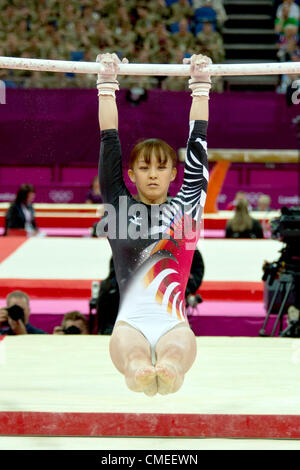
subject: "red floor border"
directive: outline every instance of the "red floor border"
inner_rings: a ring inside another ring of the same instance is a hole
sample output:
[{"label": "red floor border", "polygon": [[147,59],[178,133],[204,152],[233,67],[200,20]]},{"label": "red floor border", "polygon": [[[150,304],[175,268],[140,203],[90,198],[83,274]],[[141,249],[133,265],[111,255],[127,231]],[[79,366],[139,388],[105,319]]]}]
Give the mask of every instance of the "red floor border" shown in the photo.
[{"label": "red floor border", "polygon": [[[54,211],[56,212],[60,212],[59,216],[53,212],[49,215],[46,215],[47,210],[41,212],[39,209],[36,209],[35,217],[37,225],[40,229],[45,228],[92,228],[94,224],[99,222],[99,217],[95,213],[95,211],[84,212],[76,210],[75,213],[72,211]],[[204,218],[204,226],[205,230],[224,230],[228,219],[226,218],[214,219],[208,218]],[[5,224],[5,216],[0,213],[0,225],[2,228]]]},{"label": "red floor border", "polygon": [[0,250],[0,263],[1,263],[7,258],[15,252],[19,247],[25,243],[28,239],[27,237],[21,236],[16,237],[10,236],[12,237],[1,237]]},{"label": "red floor border", "polygon": [[25,292],[32,298],[44,299],[71,298],[90,299],[91,295],[91,290],[92,282],[96,279],[86,280],[53,279],[21,279],[14,278],[10,279],[1,279],[1,293],[4,297],[14,290],[20,290]]},{"label": "red floor border", "polygon": [[[1,279],[1,293],[3,297],[13,290],[19,290],[24,291],[32,298],[46,299],[57,298],[72,298],[89,299],[91,295],[91,287],[94,279],[86,280],[54,279]],[[227,281],[204,281],[201,286],[200,293],[204,300],[227,301],[263,301],[263,282]]]},{"label": "red floor border", "polygon": [[236,438],[295,439],[300,439],[300,415],[246,415],[212,414],[173,414],[99,413],[15,412],[0,412],[0,435],[10,436],[14,435],[57,436],[90,436],[167,437]]}]

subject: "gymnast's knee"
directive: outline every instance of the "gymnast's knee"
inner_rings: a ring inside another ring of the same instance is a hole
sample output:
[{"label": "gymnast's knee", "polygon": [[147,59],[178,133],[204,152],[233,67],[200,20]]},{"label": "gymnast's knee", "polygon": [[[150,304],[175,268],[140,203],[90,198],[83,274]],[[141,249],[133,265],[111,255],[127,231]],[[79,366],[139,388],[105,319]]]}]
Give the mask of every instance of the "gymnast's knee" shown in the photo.
[{"label": "gymnast's knee", "polygon": [[122,359],[124,365],[129,361],[133,360],[133,359],[145,357],[145,356],[150,357],[151,352],[151,348],[150,344],[144,337],[140,338],[140,335],[138,331],[133,329],[130,326],[130,335],[126,334],[126,327],[125,330],[122,326],[119,328],[115,328],[111,337],[109,346],[110,352],[111,357],[114,363],[114,358],[117,358],[118,361]]},{"label": "gymnast's knee", "polygon": [[172,338],[166,338],[159,342],[156,347],[155,350],[157,357],[157,361],[169,359],[177,362],[180,364],[184,364],[184,368],[190,368],[196,357],[197,351],[195,336],[191,330],[191,334],[188,334],[188,341],[186,336],[185,341],[180,341],[180,337],[176,335]]},{"label": "gymnast's knee", "polygon": [[175,344],[174,342],[167,342],[162,344],[158,344],[156,348],[156,353],[158,360],[159,361],[162,357],[175,359],[179,361],[181,361],[186,352],[186,351],[183,345],[179,344]]}]

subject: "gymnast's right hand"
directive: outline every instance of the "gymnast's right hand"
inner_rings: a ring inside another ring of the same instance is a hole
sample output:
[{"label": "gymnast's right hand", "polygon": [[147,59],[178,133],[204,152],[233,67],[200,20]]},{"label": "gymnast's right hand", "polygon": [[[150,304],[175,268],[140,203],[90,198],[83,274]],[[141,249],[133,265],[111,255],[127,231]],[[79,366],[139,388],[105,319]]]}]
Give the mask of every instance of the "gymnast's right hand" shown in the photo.
[{"label": "gymnast's right hand", "polygon": [[205,96],[209,98],[209,93],[211,86],[211,80],[210,73],[204,70],[212,64],[211,58],[201,54],[195,55],[195,54],[188,58],[183,59],[183,64],[190,64],[191,75],[191,79],[189,81],[189,87],[192,91],[192,96],[194,97]]}]

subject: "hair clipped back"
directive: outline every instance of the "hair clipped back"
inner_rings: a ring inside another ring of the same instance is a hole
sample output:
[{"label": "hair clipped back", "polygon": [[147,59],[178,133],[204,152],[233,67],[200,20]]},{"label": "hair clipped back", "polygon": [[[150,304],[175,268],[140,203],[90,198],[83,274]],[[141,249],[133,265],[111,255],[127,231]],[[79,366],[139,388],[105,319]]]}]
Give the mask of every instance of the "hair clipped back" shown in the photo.
[{"label": "hair clipped back", "polygon": [[165,142],[163,140],[152,138],[154,139],[148,139],[138,143],[132,150],[130,154],[129,161],[129,168],[132,170],[136,161],[139,156],[143,156],[146,163],[149,164],[153,153],[157,157],[160,163],[166,163],[169,157],[172,161],[173,167],[176,167],[177,157],[175,150]]}]

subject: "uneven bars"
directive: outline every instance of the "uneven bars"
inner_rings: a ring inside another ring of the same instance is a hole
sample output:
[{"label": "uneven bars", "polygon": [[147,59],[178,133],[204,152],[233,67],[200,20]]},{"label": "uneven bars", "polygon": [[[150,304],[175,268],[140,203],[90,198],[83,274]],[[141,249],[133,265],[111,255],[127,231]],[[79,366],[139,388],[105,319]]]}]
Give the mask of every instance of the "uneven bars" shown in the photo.
[{"label": "uneven bars", "polygon": [[[98,73],[102,71],[102,66],[96,62],[82,62],[55,60],[50,60],[26,58],[0,57],[0,68],[11,69],[39,71],[44,72],[55,72],[93,74]],[[233,64],[213,64],[204,70],[209,72],[213,76],[263,75],[292,74],[300,74],[300,62],[283,62],[279,63],[276,62],[272,63]],[[134,64],[119,64],[119,75],[158,76],[190,76],[190,66],[181,64]]]}]

